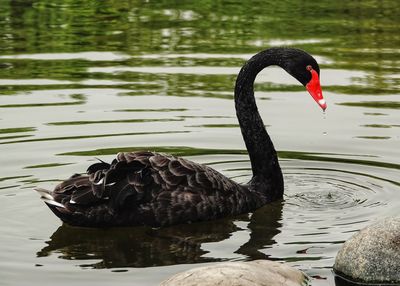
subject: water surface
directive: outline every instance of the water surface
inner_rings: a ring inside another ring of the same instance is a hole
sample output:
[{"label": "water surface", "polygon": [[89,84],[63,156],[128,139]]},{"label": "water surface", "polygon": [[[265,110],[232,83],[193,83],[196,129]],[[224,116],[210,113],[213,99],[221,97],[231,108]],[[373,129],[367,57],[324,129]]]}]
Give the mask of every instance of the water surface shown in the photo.
[{"label": "water surface", "polygon": [[[0,273],[2,285],[47,284],[69,285],[73,283],[92,285],[155,285],[172,274],[211,262],[265,259],[286,262],[312,276],[312,285],[335,285],[331,270],[335,256],[342,243],[359,229],[382,217],[397,215],[400,206],[399,155],[400,128],[399,11],[399,1],[382,1],[301,3],[296,1],[280,1],[268,4],[263,1],[198,1],[194,3],[123,1],[10,1],[0,0],[0,228]],[[112,160],[116,152],[143,149],[176,154],[210,166],[239,182],[246,182],[251,176],[250,164],[236,119],[233,102],[233,86],[238,71],[245,60],[264,48],[281,45],[302,48],[313,54],[321,65],[321,80],[328,107],[325,115],[297,82],[278,68],[270,67],[257,76],[256,93],[260,112],[278,151],[285,180],[285,200],[265,206],[253,213],[211,222],[157,229],[144,228],[92,229],[74,228],[61,224],[31,190],[36,187],[50,188],[73,173],[82,172],[97,158]]]}]

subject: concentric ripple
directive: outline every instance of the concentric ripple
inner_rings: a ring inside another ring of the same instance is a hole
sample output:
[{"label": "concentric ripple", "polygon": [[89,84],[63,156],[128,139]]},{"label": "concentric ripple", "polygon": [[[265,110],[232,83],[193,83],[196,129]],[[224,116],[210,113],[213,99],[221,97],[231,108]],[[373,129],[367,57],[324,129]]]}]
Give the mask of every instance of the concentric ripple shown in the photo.
[{"label": "concentric ripple", "polygon": [[321,211],[348,209],[359,207],[376,207],[386,205],[385,198],[382,198],[379,192],[382,188],[377,180],[362,174],[351,173],[338,170],[324,169],[306,169],[296,172],[291,170],[286,174],[287,188],[287,194],[285,198],[286,204],[303,209]]}]

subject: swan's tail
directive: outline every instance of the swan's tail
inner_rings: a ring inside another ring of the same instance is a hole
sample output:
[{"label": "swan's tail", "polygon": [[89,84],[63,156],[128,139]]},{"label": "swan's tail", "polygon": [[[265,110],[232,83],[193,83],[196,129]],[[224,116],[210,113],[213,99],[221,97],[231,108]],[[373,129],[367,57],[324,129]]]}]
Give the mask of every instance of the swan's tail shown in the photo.
[{"label": "swan's tail", "polygon": [[35,188],[34,190],[39,193],[41,197],[39,197],[43,200],[53,213],[63,221],[67,221],[68,219],[71,215],[71,211],[63,204],[55,199],[51,192],[45,189],[39,188]]},{"label": "swan's tail", "polygon": [[66,207],[62,204],[56,201],[55,200],[53,196],[52,197],[51,192],[45,189],[39,188],[37,188],[33,189],[41,195],[40,199],[41,198],[47,205],[59,208],[61,208],[65,209]]}]

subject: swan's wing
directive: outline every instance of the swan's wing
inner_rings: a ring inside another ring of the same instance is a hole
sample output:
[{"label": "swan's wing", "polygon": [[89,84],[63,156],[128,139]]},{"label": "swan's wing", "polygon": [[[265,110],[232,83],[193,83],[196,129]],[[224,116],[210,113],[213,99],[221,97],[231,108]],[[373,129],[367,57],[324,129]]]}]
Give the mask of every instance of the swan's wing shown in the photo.
[{"label": "swan's wing", "polygon": [[208,195],[216,190],[225,191],[231,191],[231,187],[236,184],[232,181],[213,169],[205,165],[199,164],[186,159],[165,154],[146,152],[133,152],[131,153],[119,153],[117,156],[117,162],[125,162],[137,166],[142,163],[142,172],[147,171],[145,176],[131,175],[131,182],[137,185],[149,183],[145,180],[149,180],[157,185],[161,186],[161,189],[167,191],[175,191],[180,186],[184,188],[183,190],[202,193],[204,195]]},{"label": "swan's wing", "polygon": [[148,152],[127,152],[118,154],[116,159],[110,164],[102,162],[91,165],[88,169],[87,175],[75,175],[58,185],[51,194],[55,201],[66,207],[62,209],[56,204],[52,205],[64,213],[67,211],[83,213],[91,209],[101,206],[111,213],[116,213],[126,211],[145,216],[150,216],[159,224],[171,224],[186,221],[202,220],[214,218],[229,214],[232,206],[237,200],[235,195],[240,186],[213,169],[204,165],[198,164],[185,159],[163,154]]}]

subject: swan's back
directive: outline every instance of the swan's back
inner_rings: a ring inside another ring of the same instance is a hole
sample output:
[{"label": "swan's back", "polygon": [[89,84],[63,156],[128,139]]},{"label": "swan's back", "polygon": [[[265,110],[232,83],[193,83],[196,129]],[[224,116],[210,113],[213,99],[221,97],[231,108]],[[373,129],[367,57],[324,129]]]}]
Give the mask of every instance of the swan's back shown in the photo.
[{"label": "swan's back", "polygon": [[110,164],[102,162],[91,165],[88,169],[87,175],[75,175],[58,185],[53,192],[38,189],[43,199],[54,213],[65,222],[72,225],[101,227],[135,225],[162,226],[183,223],[216,219],[221,217],[243,213],[257,208],[265,203],[260,194],[238,184],[211,168],[185,159],[163,154],[150,152],[131,152],[118,154],[116,159]]}]

